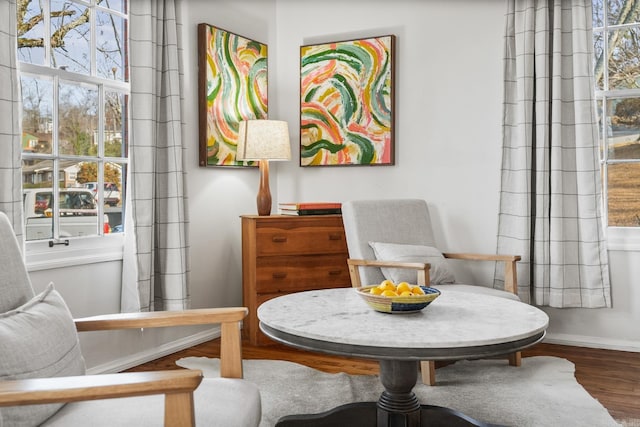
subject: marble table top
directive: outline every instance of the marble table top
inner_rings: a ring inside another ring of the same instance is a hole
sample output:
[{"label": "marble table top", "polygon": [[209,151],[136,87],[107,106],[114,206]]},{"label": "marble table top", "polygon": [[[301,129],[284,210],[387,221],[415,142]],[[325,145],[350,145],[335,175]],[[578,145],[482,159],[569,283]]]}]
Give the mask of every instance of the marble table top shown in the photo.
[{"label": "marble table top", "polygon": [[331,353],[371,356],[401,356],[408,359],[428,357],[432,360],[470,357],[475,356],[481,357],[521,349],[541,340],[548,325],[548,315],[537,308],[521,302],[499,297],[448,290],[442,286],[440,296],[421,312],[402,314],[390,314],[377,312],[370,308],[353,288],[342,288],[300,292],[278,297],[263,303],[257,311],[263,331],[269,336],[280,335],[284,336],[283,342]]}]

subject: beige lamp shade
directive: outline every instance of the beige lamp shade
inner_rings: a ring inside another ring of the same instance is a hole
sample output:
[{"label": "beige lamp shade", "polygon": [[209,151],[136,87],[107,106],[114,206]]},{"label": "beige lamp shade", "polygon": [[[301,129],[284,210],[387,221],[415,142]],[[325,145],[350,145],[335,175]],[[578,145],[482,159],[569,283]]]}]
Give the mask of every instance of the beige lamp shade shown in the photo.
[{"label": "beige lamp shade", "polygon": [[248,161],[253,160],[289,160],[291,156],[290,142],[287,122],[275,120],[249,120],[239,122],[239,132],[237,146],[236,159]]}]

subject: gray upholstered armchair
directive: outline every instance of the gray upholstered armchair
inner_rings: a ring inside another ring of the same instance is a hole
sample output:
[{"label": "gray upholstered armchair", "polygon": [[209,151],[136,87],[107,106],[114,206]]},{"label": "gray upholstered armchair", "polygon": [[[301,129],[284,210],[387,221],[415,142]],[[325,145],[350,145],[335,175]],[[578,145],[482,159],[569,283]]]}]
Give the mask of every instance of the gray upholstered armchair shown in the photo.
[{"label": "gray upholstered armchair", "polygon": [[[349,254],[348,261],[352,285],[356,287],[380,283],[385,279],[390,279],[397,283],[403,281],[466,292],[488,294],[518,300],[517,289],[516,262],[520,260],[520,256],[461,253],[442,253],[437,249],[427,204],[424,200],[414,199],[389,199],[387,200],[371,200],[349,201],[342,204],[342,214]],[[498,262],[504,264],[504,289],[496,289],[484,286],[456,283],[454,275],[448,266],[446,259],[453,259]],[[435,365],[431,360],[421,363],[422,379],[425,384],[435,385]],[[516,366],[520,365],[520,353],[509,355],[509,364]]]},{"label": "gray upholstered armchair", "polygon": [[[257,385],[242,379],[241,345],[239,323],[248,314],[245,307],[145,313],[117,314],[74,320],[59,293],[50,284],[44,292],[35,296],[14,234],[6,214],[0,213],[0,426],[122,426],[192,426],[196,424],[204,426],[257,426],[261,418],[261,400]],[[159,327],[197,324],[221,324],[221,378],[203,378],[200,371],[178,369],[166,371],[92,375],[85,375],[85,367],[80,348],[77,331]]]}]

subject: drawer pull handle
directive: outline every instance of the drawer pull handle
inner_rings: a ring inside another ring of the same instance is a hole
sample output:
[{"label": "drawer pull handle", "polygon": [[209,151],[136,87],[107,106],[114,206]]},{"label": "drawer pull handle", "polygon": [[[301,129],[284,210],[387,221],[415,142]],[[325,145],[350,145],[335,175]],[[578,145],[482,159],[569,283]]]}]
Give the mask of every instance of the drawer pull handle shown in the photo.
[{"label": "drawer pull handle", "polygon": [[330,272],[329,270],[329,275],[332,276],[336,276],[341,274],[343,272],[340,270],[331,270]]},{"label": "drawer pull handle", "polygon": [[272,276],[275,279],[282,279],[286,278],[287,274],[288,273],[282,272],[275,272],[277,273],[273,273]]},{"label": "drawer pull handle", "polygon": [[330,234],[329,236],[329,240],[342,240],[342,238],[341,234]]},{"label": "drawer pull handle", "polygon": [[272,236],[272,241],[276,243],[286,242],[287,241],[287,237],[285,236],[274,236],[273,238]]}]

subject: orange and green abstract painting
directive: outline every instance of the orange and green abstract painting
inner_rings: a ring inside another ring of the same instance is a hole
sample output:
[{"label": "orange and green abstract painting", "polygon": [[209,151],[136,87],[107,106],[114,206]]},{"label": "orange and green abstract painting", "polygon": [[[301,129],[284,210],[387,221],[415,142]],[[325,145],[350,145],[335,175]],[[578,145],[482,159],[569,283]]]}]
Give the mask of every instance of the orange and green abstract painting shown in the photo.
[{"label": "orange and green abstract painting", "polygon": [[252,165],[256,162],[245,162],[236,160],[236,150],[239,122],[248,119],[267,119],[267,45],[254,41],[207,24],[199,24],[199,47],[200,161],[200,166],[243,166]]},{"label": "orange and green abstract painting", "polygon": [[300,155],[300,166],[367,165],[390,165],[394,164],[393,126],[394,118],[393,109],[394,35],[302,46],[300,56],[301,71],[300,92],[301,113],[300,134],[301,138]]}]

